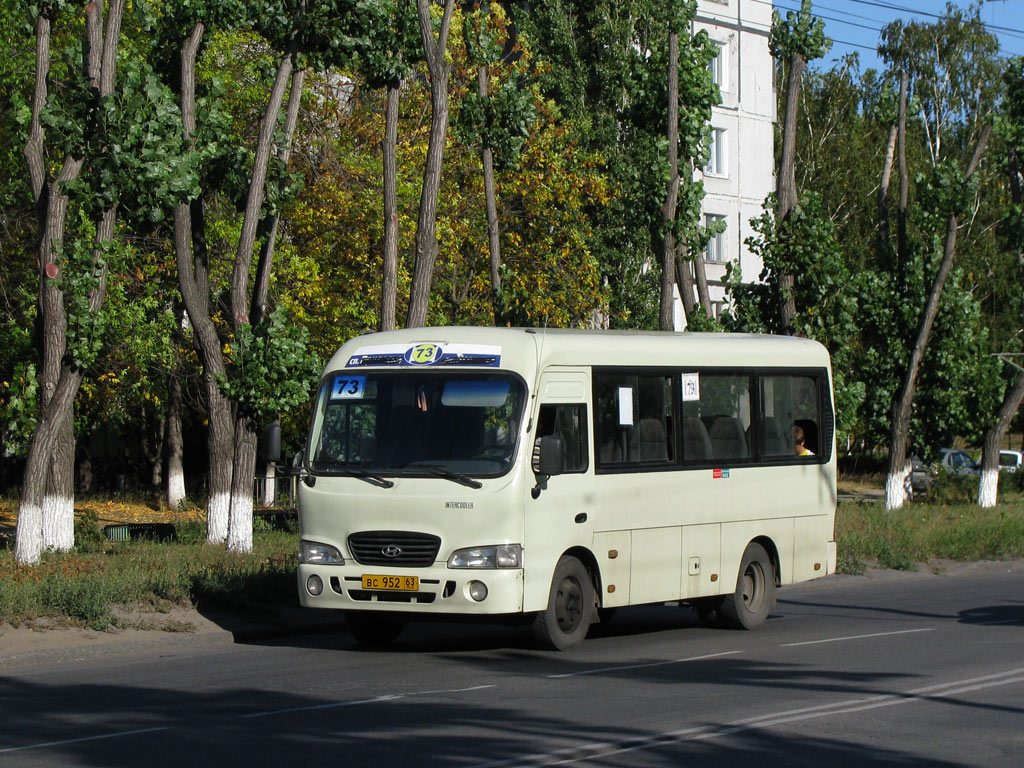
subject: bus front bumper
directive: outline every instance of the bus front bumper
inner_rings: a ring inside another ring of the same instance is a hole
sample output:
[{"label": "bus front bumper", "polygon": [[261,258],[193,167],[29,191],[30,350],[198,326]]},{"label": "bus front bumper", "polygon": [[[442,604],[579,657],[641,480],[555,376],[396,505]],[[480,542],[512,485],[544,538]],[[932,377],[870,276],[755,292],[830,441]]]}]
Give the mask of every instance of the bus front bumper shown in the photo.
[{"label": "bus front bumper", "polygon": [[523,610],[523,569],[449,569],[442,563],[432,568],[396,568],[386,573],[371,567],[300,564],[297,570],[297,582],[300,604],[305,607],[327,609],[389,611],[409,613],[483,615],[517,613]]}]

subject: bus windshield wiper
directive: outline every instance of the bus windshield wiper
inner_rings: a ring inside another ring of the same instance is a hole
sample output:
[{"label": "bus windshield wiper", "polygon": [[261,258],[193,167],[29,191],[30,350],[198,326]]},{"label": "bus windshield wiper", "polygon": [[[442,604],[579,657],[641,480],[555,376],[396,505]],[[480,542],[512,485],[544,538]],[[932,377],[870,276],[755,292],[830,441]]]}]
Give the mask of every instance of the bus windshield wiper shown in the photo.
[{"label": "bus windshield wiper", "polygon": [[434,476],[476,489],[483,487],[482,483],[465,475],[453,472],[441,465],[435,464],[423,464],[415,463],[407,468],[417,470],[422,469]]},{"label": "bus windshield wiper", "polygon": [[367,470],[354,467],[345,467],[337,465],[324,471],[337,475],[357,478],[382,488],[390,488],[394,486],[394,482]]}]

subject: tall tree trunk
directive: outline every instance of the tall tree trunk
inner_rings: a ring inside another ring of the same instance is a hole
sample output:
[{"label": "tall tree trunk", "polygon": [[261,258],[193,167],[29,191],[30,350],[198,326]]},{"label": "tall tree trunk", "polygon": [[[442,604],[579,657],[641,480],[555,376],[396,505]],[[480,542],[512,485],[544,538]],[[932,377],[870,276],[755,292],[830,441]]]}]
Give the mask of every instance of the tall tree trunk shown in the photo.
[{"label": "tall tree trunk", "polygon": [[406,327],[425,326],[434,266],[439,250],[436,232],[437,200],[439,193],[441,170],[448,122],[449,106],[448,82],[451,68],[444,57],[454,4],[454,0],[445,0],[444,11],[438,37],[434,36],[429,0],[417,0],[417,5],[421,34],[426,54],[431,90],[431,127],[417,223],[416,242],[416,255]]},{"label": "tall tree trunk", "polygon": [[889,217],[889,190],[894,162],[898,130],[898,125],[894,123],[890,128],[885,153],[881,178],[877,198],[877,210],[879,238],[878,238],[880,250],[886,250],[890,247],[889,240],[890,236]]},{"label": "tall tree trunk", "polygon": [[[487,225],[493,320],[495,326],[505,325],[505,315],[501,291],[501,278],[500,274],[501,254],[496,199],[493,150],[483,142],[481,149],[485,196],[486,222]],[[485,103],[489,95],[488,68],[481,64],[478,68],[478,89],[480,97]]]},{"label": "tall tree trunk", "polygon": [[[232,445],[234,428],[230,405],[216,381],[217,376],[226,375],[219,336],[209,314],[209,259],[205,234],[204,200],[201,196],[190,203],[181,203],[175,208],[174,227],[175,249],[179,286],[193,332],[193,338],[202,366],[208,418],[208,463],[207,542],[221,545],[227,539],[233,453]],[[197,23],[181,47],[181,78],[180,103],[185,141],[192,142],[196,125],[195,100],[195,59],[205,30],[203,23]]]},{"label": "tall tree trunk", "polygon": [[[795,177],[795,160],[797,117],[802,76],[806,63],[802,55],[793,53],[790,58],[786,84],[786,96],[782,138],[783,142],[777,179],[777,202],[776,221],[778,227],[787,221],[798,200]],[[784,271],[778,275],[778,281],[780,296],[780,323],[783,333],[792,334],[794,327],[794,318],[796,313],[794,291],[794,276],[792,272]]]},{"label": "tall tree trunk", "polygon": [[694,279],[692,269],[692,263],[688,253],[688,246],[684,243],[680,243],[677,247],[675,267],[676,273],[676,282],[683,307],[684,314],[688,325],[695,312],[696,304],[694,297]]},{"label": "tall tree trunk", "polygon": [[[958,216],[954,213],[948,220],[943,250],[943,256],[917,330],[916,339],[900,390],[893,401],[889,464],[886,482],[886,509],[901,508],[905,500],[904,482],[909,471],[907,456],[911,410],[921,364],[938,309],[945,282],[951,269],[955,253]],[[964,177],[965,182],[971,177],[981,160],[990,131],[990,126],[985,126],[970,161]]]},{"label": "tall tree trunk", "polygon": [[897,273],[901,286],[905,278],[905,271],[909,259],[908,226],[909,175],[907,166],[906,149],[906,123],[909,76],[904,70],[901,74],[897,134],[897,156],[899,185],[897,209]]},{"label": "tall tree trunk", "polygon": [[398,249],[397,170],[396,154],[399,108],[400,84],[398,80],[388,83],[386,97],[385,128],[383,151],[384,242],[381,295],[381,310],[379,330],[384,331],[396,330],[396,313]]},{"label": "tall tree trunk", "polygon": [[167,419],[167,505],[173,512],[181,509],[186,498],[183,462],[182,407],[181,383],[176,370],[170,374]]},{"label": "tall tree trunk", "polygon": [[693,262],[697,291],[699,302],[704,312],[705,316],[709,319],[713,318],[713,311],[711,303],[705,265],[702,254],[697,254]]},{"label": "tall tree trunk", "polygon": [[663,236],[662,245],[661,288],[659,308],[659,326],[662,331],[670,331],[674,329],[673,318],[673,291],[676,251],[675,239],[673,230],[675,223],[679,189],[678,132],[679,89],[678,84],[678,34],[672,31],[669,36],[668,109],[667,130],[669,177],[668,188],[665,202],[662,207],[662,224]]}]

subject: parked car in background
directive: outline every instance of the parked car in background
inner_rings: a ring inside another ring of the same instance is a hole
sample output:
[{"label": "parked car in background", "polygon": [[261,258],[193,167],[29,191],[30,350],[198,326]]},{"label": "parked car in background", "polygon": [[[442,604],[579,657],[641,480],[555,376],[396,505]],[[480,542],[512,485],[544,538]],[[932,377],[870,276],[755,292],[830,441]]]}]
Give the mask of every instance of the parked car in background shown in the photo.
[{"label": "parked car in background", "polygon": [[912,500],[916,496],[920,496],[926,494],[933,484],[934,479],[927,464],[919,457],[915,455],[911,457],[911,471],[905,482],[905,486],[908,498]]},{"label": "parked car in background", "polygon": [[939,471],[945,471],[957,474],[980,474],[980,468],[971,456],[964,450],[947,448],[941,450],[938,465]]},{"label": "parked car in background", "polygon": [[999,455],[999,470],[1006,472],[1016,472],[1024,463],[1024,452],[1012,450],[1000,450]]}]

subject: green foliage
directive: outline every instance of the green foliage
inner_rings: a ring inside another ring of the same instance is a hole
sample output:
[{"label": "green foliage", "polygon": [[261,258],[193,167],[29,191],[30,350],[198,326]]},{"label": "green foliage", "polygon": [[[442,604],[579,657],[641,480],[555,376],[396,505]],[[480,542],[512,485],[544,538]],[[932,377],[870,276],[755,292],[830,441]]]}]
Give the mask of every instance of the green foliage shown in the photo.
[{"label": "green foliage", "polygon": [[467,63],[476,68],[486,68],[490,91],[486,97],[481,97],[478,89],[470,84],[460,101],[453,126],[462,142],[494,150],[495,167],[499,170],[517,166],[527,138],[538,117],[535,105],[537,94],[524,84],[528,60],[519,50],[515,61],[508,66],[502,65],[512,57],[505,53],[506,48],[511,49],[512,30],[500,5],[490,4],[462,15]]},{"label": "green foliage", "polygon": [[[89,159],[87,167],[79,178],[67,184],[67,190],[81,199],[91,217],[96,218],[102,212],[118,204],[119,215],[144,227],[161,222],[175,205],[198,194],[197,156],[187,148],[182,137],[180,113],[173,95],[143,59],[127,58],[120,62],[116,92],[103,98],[82,73],[69,79],[65,88],[49,99],[40,119],[47,128],[47,138],[61,153]],[[69,73],[81,72],[72,65],[77,49],[68,49],[65,53]]]},{"label": "green foliage", "polygon": [[[685,30],[695,11],[695,3],[672,2],[544,0],[513,9],[516,23],[546,66],[537,75],[541,92],[557,105],[581,146],[602,156],[611,200],[582,210],[590,223],[589,247],[601,265],[601,281],[608,286],[609,306],[608,319],[612,327],[657,327],[658,273],[647,266],[657,262],[662,233],[661,208],[668,182],[666,137],[668,44],[670,30]],[[720,98],[707,66],[718,50],[705,34],[681,34],[679,44],[680,121],[679,154],[681,168],[702,167],[710,109]],[[677,239],[686,243],[697,237],[699,197],[691,174],[682,173]]]},{"label": "green foliage", "polygon": [[777,11],[773,11],[773,20],[769,43],[771,54],[777,59],[783,60],[795,55],[800,55],[806,62],[823,57],[830,49],[832,42],[824,33],[824,20],[814,16],[811,11],[811,0],[802,0],[800,10],[787,12],[785,21]]},{"label": "green foliage", "polygon": [[321,361],[309,352],[309,334],[305,327],[289,324],[285,308],[279,307],[268,314],[264,321],[255,325],[245,324],[241,326],[235,339],[229,346],[230,377],[218,380],[222,392],[257,423],[265,423],[278,415],[308,401],[322,367]]},{"label": "green foliage", "polygon": [[36,406],[38,394],[38,382],[35,363],[20,361],[15,364],[9,381],[0,382],[0,413],[4,426],[0,430],[1,448],[5,455],[22,456],[27,453],[29,443],[37,422]]}]

